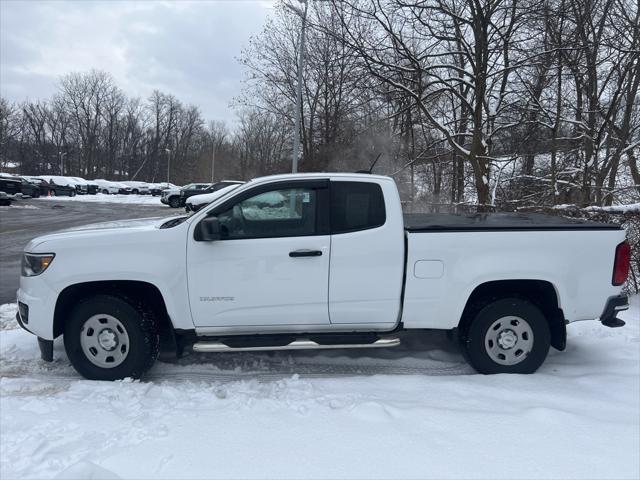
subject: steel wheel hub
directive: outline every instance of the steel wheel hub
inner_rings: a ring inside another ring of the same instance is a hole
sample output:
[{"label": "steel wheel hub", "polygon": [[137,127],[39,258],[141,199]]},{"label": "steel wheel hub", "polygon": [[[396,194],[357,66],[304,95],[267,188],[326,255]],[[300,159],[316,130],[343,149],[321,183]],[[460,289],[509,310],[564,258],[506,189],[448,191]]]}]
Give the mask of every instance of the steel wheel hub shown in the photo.
[{"label": "steel wheel hub", "polygon": [[485,336],[485,346],[486,352],[493,361],[501,365],[513,366],[525,360],[532,349],[534,344],[534,337],[533,332],[530,326],[525,320],[520,317],[514,316],[506,316],[500,318],[492,323]]},{"label": "steel wheel hub", "polygon": [[122,322],[113,316],[106,314],[97,314],[86,320],[80,332],[80,344],[84,354],[90,362],[99,367],[104,368],[113,368],[123,363],[129,352],[129,336]]},{"label": "steel wheel hub", "polygon": [[108,351],[115,349],[118,343],[117,337],[114,331],[109,328],[104,328],[98,336],[98,342],[102,348]]},{"label": "steel wheel hub", "polygon": [[497,338],[498,345],[503,349],[507,350],[513,348],[517,344],[518,340],[517,336],[513,330],[507,329],[500,332]]}]

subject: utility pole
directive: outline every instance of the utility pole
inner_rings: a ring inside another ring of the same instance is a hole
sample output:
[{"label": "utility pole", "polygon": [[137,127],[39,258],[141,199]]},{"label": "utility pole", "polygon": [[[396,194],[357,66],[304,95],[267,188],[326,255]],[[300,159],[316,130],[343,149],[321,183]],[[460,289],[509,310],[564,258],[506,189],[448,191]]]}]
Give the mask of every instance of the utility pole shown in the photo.
[{"label": "utility pole", "polygon": [[171,151],[169,148],[165,148],[165,152],[167,153],[167,183],[170,183],[170,157]]},{"label": "utility pole", "polygon": [[214,183],[214,176],[215,156],[215,142],[212,142],[212,149],[211,168],[211,183]]},{"label": "utility pole", "polygon": [[63,161],[68,152],[58,152],[60,159],[60,175],[63,176],[64,174],[64,168]]},{"label": "utility pole", "polygon": [[301,16],[301,29],[299,45],[299,55],[297,69],[297,92],[294,121],[294,132],[292,162],[292,173],[297,173],[298,169],[298,163],[300,147],[300,129],[301,121],[302,99],[302,81],[304,61],[305,45],[306,22],[309,0],[301,0],[305,5],[302,15],[298,9],[286,4],[291,9],[296,13]]}]

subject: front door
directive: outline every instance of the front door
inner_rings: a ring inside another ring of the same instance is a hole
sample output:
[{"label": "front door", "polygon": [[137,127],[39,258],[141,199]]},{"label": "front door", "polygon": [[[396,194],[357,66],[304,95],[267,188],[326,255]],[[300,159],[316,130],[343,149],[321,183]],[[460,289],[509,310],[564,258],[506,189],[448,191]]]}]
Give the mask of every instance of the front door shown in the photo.
[{"label": "front door", "polygon": [[218,217],[222,239],[214,241],[198,241],[193,237],[196,224],[190,229],[187,257],[188,284],[192,316],[197,327],[231,327],[328,324],[328,287],[330,252],[330,237],[328,229],[328,180],[299,180],[254,187],[237,194],[208,213]]}]

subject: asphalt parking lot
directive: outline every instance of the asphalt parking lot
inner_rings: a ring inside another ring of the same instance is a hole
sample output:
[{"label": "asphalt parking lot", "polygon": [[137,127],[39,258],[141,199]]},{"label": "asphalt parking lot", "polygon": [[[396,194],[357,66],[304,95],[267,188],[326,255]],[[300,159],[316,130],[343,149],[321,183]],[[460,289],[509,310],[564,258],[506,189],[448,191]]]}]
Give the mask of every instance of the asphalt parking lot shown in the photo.
[{"label": "asphalt parking lot", "polygon": [[158,205],[147,205],[87,202],[79,201],[54,201],[46,199],[22,200],[9,207],[0,207],[0,304],[14,302],[19,283],[21,254],[25,246],[32,238],[66,228],[95,223],[126,219],[169,216],[180,214],[183,210],[175,210],[161,204],[158,198]]}]

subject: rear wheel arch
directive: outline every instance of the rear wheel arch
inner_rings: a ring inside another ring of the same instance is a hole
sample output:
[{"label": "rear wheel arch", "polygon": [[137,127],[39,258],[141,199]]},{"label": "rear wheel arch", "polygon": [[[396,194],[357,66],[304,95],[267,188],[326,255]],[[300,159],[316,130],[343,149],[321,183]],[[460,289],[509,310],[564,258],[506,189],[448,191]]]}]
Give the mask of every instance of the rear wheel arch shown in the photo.
[{"label": "rear wheel arch", "polygon": [[550,281],[540,280],[520,279],[516,280],[504,280],[487,282],[479,285],[473,290],[466,303],[457,329],[464,332],[469,326],[469,322],[474,318],[474,313],[488,303],[502,298],[513,297],[519,297],[527,300],[537,306],[543,313],[549,325],[551,336],[551,345],[558,350],[564,350],[566,345],[566,324],[564,314],[561,308],[560,297],[555,286]]},{"label": "rear wheel arch", "polygon": [[138,309],[151,311],[158,324],[162,347],[175,347],[176,343],[174,328],[167,310],[165,301],[159,289],[153,284],[141,281],[120,281],[103,281],[87,282],[71,285],[65,288],[58,297],[54,312],[53,333],[55,338],[63,334],[65,327],[65,322],[73,308],[84,299],[98,295],[111,295],[122,299]]}]

